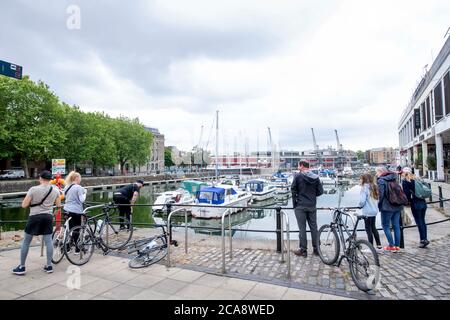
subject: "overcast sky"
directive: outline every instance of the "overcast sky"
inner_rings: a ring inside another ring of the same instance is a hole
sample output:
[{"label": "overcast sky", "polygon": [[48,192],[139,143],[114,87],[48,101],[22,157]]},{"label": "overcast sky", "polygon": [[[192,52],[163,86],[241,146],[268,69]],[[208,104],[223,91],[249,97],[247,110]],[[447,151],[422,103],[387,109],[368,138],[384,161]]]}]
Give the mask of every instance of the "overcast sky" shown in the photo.
[{"label": "overcast sky", "polygon": [[[445,34],[450,25],[450,5],[448,0],[406,1],[339,1],[187,0],[137,1],[99,0],[93,1],[1,0],[0,58],[23,66],[24,72],[34,80],[42,79],[65,102],[78,105],[84,111],[104,111],[113,116],[138,117],[145,125],[158,128],[165,136],[166,144],[186,150],[199,143],[202,124],[205,128],[200,145],[214,148],[214,135],[211,130],[216,110],[220,110],[220,149],[224,152],[236,149],[243,150],[246,136],[251,150],[267,150],[268,138],[267,127],[271,128],[274,141],[284,150],[313,149],[310,127],[314,127],[319,147],[336,146],[334,129],[338,130],[344,148],[353,150],[384,146],[398,147],[397,127],[400,116],[423,73],[426,63],[430,66],[445,41]],[[73,29],[75,14],[67,8],[75,4],[80,10],[80,29]]]}]

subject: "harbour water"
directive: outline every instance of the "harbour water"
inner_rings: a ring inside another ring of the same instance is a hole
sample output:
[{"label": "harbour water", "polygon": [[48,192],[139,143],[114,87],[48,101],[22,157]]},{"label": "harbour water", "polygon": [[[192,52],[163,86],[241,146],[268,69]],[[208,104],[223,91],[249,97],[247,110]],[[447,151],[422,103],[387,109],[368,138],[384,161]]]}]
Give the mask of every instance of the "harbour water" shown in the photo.
[{"label": "harbour water", "polygon": [[[251,208],[232,215],[232,229],[253,230],[276,230],[276,213],[274,209],[267,209],[263,207],[273,207],[292,208],[292,200],[290,197],[274,199],[253,203]],[[355,185],[337,187],[325,186],[325,193],[318,200],[317,207],[337,207],[341,201],[341,206],[358,206],[360,187]],[[12,221],[27,220],[28,212],[20,207],[22,199],[7,199],[0,203],[0,220],[5,221]],[[207,220],[188,217],[188,223],[192,228],[188,232],[216,235],[220,235],[220,231],[209,228],[221,228],[220,219],[213,219]],[[166,223],[167,215],[153,215],[151,207],[142,206],[133,208],[133,223],[159,223]],[[157,186],[145,186],[141,190],[137,204],[153,204],[159,193],[178,188],[179,185],[161,185]],[[276,239],[276,234],[272,232],[233,231],[233,237],[253,239]],[[112,201],[113,190],[106,191],[93,191],[88,194],[87,201],[105,203]],[[318,227],[331,221],[331,210],[319,210],[317,215]],[[2,231],[21,230],[26,226],[24,222],[3,223]],[[294,210],[286,209],[290,222],[290,230],[298,230]],[[175,223],[181,226],[184,222],[184,217],[179,216],[174,219]],[[100,210],[94,210],[92,214],[100,213]],[[377,221],[378,226],[381,221]],[[364,228],[361,223],[360,228]]]}]

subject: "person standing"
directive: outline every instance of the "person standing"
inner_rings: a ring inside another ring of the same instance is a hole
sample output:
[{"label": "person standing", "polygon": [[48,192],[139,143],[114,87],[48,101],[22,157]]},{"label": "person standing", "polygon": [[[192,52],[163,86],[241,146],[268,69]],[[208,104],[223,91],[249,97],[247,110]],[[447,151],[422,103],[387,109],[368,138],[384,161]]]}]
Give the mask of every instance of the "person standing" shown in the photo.
[{"label": "person standing", "polygon": [[49,183],[52,178],[51,172],[47,171],[41,171],[39,178],[39,185],[30,188],[22,203],[22,208],[26,208],[30,207],[30,213],[24,233],[24,239],[21,247],[20,260],[20,265],[11,271],[18,275],[24,275],[26,271],[25,263],[33,236],[43,235],[43,239],[46,246],[47,262],[43,270],[47,273],[53,273],[52,261],[53,251],[52,237],[53,229],[53,204],[60,209],[61,205],[60,192]]},{"label": "person standing", "polygon": [[[81,225],[83,213],[83,205],[86,199],[87,190],[80,185],[81,181],[81,175],[77,172],[73,171],[68,174],[66,178],[66,186],[64,189],[65,203],[63,208],[65,212],[65,219],[71,218],[69,221],[69,228],[71,229],[77,226]],[[76,244],[78,238],[78,234],[74,234],[73,237]],[[75,254],[79,254],[79,248],[75,248]],[[69,250],[71,248],[66,248]]]},{"label": "person standing", "polygon": [[[396,190],[401,189],[397,181],[397,174],[388,170],[383,167],[376,168],[377,181],[379,192],[378,207],[381,213],[382,227],[388,241],[388,246],[383,247],[384,251],[397,252],[400,250],[400,219],[403,206],[398,204],[394,204],[389,200],[392,196],[388,193],[394,186]],[[393,238],[390,230],[391,222],[394,233],[394,238]]]},{"label": "person standing", "polygon": [[317,204],[317,197],[323,194],[323,187],[320,181],[319,176],[309,171],[310,164],[305,161],[299,161],[299,169],[300,173],[295,176],[291,188],[293,203],[294,208],[299,230],[299,250],[294,250],[294,254],[300,256],[307,257],[307,245],[306,222],[308,222],[312,240],[313,254],[318,255],[318,240],[317,217],[316,202]]},{"label": "person standing", "polygon": [[364,220],[365,224],[365,228],[369,242],[373,245],[374,237],[378,249],[382,249],[382,248],[378,231],[376,227],[376,217],[379,211],[378,208],[378,201],[379,195],[377,186],[374,182],[372,175],[368,174],[363,174],[360,178],[360,182],[361,188],[359,205],[361,208],[362,215],[367,216]]},{"label": "person standing", "polygon": [[404,167],[402,173],[403,178],[402,185],[403,189],[408,199],[414,219],[418,228],[420,239],[420,243],[419,247],[424,248],[430,244],[427,238],[427,226],[425,220],[427,205],[425,199],[420,198],[416,196],[415,176],[412,171],[409,167]]},{"label": "person standing", "polygon": [[[114,192],[113,199],[114,203],[118,205],[119,213],[119,217],[120,215],[122,222],[125,216],[131,223],[131,215],[133,211],[133,207],[139,195],[140,190],[144,184],[144,181],[139,179],[134,183],[127,186],[121,188]],[[130,224],[127,224],[127,229],[130,230]],[[120,229],[124,229],[123,225],[121,225]]]}]

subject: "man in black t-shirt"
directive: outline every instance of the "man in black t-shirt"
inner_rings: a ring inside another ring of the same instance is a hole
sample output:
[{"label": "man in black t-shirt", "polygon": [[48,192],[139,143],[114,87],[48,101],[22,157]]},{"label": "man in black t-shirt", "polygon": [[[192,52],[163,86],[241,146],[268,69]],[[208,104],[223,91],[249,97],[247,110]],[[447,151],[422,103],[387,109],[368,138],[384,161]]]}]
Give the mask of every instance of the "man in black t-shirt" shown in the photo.
[{"label": "man in black t-shirt", "polygon": [[[133,206],[136,201],[139,195],[140,190],[144,184],[144,180],[137,180],[136,182],[127,186],[121,188],[115,191],[113,195],[113,199],[114,203],[118,205],[119,213],[121,220],[125,217],[131,222],[131,215],[133,211]],[[127,229],[130,230],[130,224],[127,224]],[[120,228],[121,229],[125,228],[122,225]]]}]

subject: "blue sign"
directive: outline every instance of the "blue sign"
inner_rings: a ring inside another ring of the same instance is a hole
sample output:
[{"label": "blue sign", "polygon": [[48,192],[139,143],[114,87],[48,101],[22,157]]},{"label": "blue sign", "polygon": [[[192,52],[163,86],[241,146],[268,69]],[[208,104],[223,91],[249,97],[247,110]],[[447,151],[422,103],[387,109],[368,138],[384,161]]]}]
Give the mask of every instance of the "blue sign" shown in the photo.
[{"label": "blue sign", "polygon": [[2,75],[18,79],[22,79],[22,66],[17,65],[7,62],[0,60],[0,75]]}]

